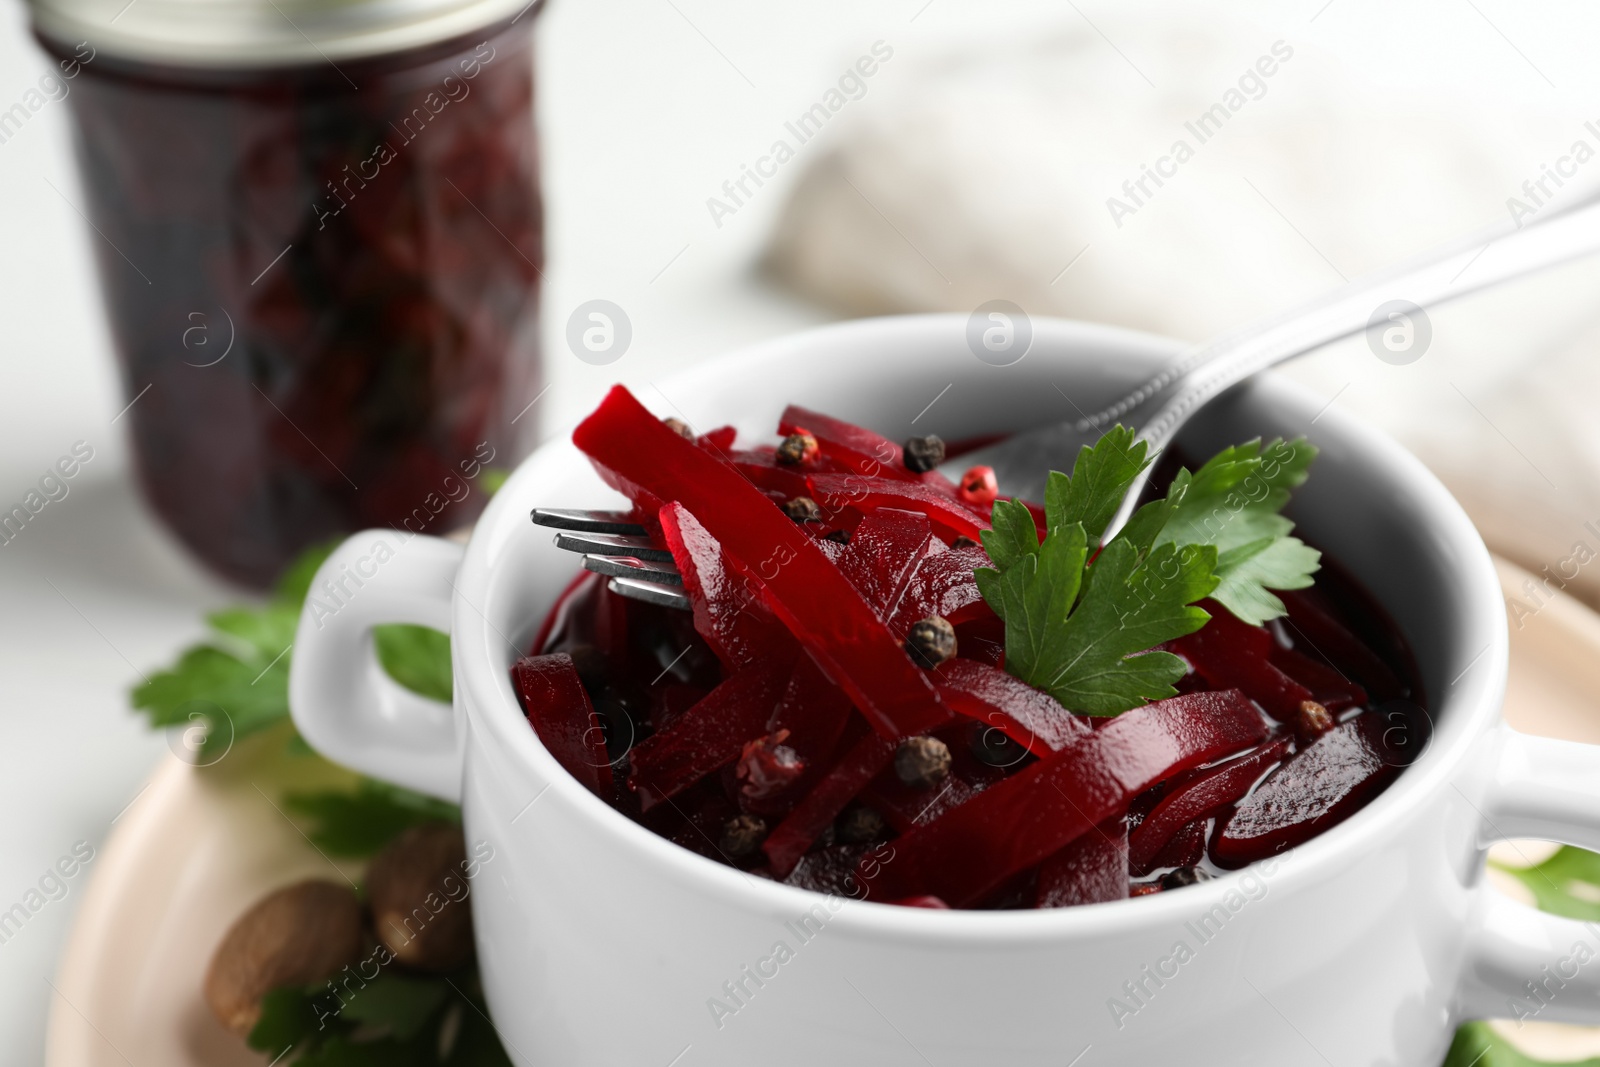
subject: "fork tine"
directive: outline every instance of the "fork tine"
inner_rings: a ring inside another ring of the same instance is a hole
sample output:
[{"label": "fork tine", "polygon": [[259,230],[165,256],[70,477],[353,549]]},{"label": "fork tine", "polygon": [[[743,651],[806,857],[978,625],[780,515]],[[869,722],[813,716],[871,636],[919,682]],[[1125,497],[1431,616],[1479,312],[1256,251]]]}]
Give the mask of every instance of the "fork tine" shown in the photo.
[{"label": "fork tine", "polygon": [[578,509],[533,508],[530,518],[534,524],[550,528],[588,533],[609,534],[642,535],[646,533],[645,528],[633,520],[628,512],[605,511]]},{"label": "fork tine", "polygon": [[563,530],[557,532],[554,541],[557,547],[564,550],[600,556],[620,556],[669,563],[673,560],[669,551],[655,547],[645,535],[633,535],[571,532]]},{"label": "fork tine", "polygon": [[617,557],[585,555],[583,559],[584,568],[593,572],[609,576],[636,578],[653,582],[681,586],[683,577],[670,564]]},{"label": "fork tine", "polygon": [[611,591],[623,596],[649,603],[682,610],[691,610],[691,603],[680,587],[633,577],[622,576],[610,578],[608,585]]}]

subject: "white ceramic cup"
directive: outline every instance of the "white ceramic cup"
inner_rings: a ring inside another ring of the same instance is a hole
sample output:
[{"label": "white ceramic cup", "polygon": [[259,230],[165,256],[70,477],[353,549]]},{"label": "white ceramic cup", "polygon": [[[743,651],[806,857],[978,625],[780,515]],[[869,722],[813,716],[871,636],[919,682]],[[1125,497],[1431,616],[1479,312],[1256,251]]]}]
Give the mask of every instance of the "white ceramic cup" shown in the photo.
[{"label": "white ceramic cup", "polygon": [[[531,506],[615,506],[616,499],[562,434],[523,463],[489,506],[468,546],[381,530],[354,535],[323,566],[299,628],[289,689],[296,723],[311,745],[340,763],[462,804],[468,841],[494,850],[473,885],[479,956],[495,1023],[518,1063],[570,1067],[1093,1065],[1149,1063],[1434,1067],[1460,1019],[1521,1014],[1544,1020],[1600,1020],[1600,940],[1592,928],[1507,901],[1484,884],[1485,846],[1500,838],[1532,836],[1600,849],[1600,751],[1511,733],[1499,714],[1508,664],[1505,614],[1490,558],[1462,509],[1415,459],[1383,435],[1281,380],[1262,379],[1215,403],[1183,435],[1198,455],[1258,435],[1307,435],[1322,451],[1291,509],[1303,532],[1362,579],[1412,640],[1436,726],[1425,753],[1365,810],[1280,860],[1153,897],[1051,911],[937,912],[821,896],[749,876],[694,855],[628,820],[584,790],[541,746],[517,705],[508,671],[579,564],[527,520]],[[974,356],[964,316],[917,316],[846,323],[787,337],[693,369],[640,393],[644,401],[701,429],[732,422],[742,434],[770,435],[785,402],[802,403],[898,437],[936,431],[949,440],[1073,417],[1109,401],[1178,351],[1166,340],[1068,322],[1036,320],[1026,358],[1001,368]],[[452,633],[455,708],[409,696],[382,675],[371,654],[370,627],[389,622],[425,623]]]}]

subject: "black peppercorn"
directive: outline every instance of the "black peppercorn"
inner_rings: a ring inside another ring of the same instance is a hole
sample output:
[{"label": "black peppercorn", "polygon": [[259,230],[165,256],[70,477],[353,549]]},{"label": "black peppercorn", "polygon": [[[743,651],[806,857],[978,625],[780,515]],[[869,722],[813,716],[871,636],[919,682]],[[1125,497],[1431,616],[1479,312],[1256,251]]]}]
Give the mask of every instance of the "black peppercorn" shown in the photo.
[{"label": "black peppercorn", "polygon": [[913,473],[924,473],[932,470],[944,462],[946,453],[945,443],[936,435],[909,438],[903,445],[903,459],[905,467]]},{"label": "black peppercorn", "polygon": [[954,627],[941,616],[931,616],[912,625],[905,642],[905,649],[919,665],[931,669],[954,657],[957,651],[957,641]]},{"label": "black peppercorn", "polygon": [[852,844],[872,843],[880,839],[885,829],[885,821],[882,815],[874,808],[864,805],[855,805],[848,809],[840,816],[835,825],[837,840],[843,843]]},{"label": "black peppercorn", "polygon": [[965,535],[959,535],[951,543],[951,547],[955,549],[970,548],[979,546],[979,542]]},{"label": "black peppercorn", "polygon": [[695,440],[695,435],[692,429],[683,421],[674,417],[668,417],[662,420],[666,426],[683,437],[690,440]]},{"label": "black peppercorn", "polygon": [[767,826],[764,820],[757,815],[741,814],[725,822],[720,842],[720,849],[731,857],[740,858],[752,855],[760,846],[767,834]]},{"label": "black peppercorn", "polygon": [[900,780],[908,786],[923,788],[938,784],[948,777],[951,765],[951,755],[945,743],[936,738],[925,736],[911,737],[900,744],[895,759],[895,771]]},{"label": "black peppercorn", "polygon": [[1214,876],[1199,868],[1191,866],[1177,868],[1162,876],[1159,881],[1163,890],[1168,890],[1190,886],[1205,881],[1209,881]]},{"label": "black peppercorn", "polygon": [[797,496],[785,502],[781,507],[787,516],[795,521],[801,523],[821,520],[822,514],[819,506],[812,498],[804,496]]},{"label": "black peppercorn", "polygon": [[799,431],[787,435],[777,447],[776,456],[779,462],[787,464],[800,464],[814,459],[820,451],[820,447],[815,437],[807,432]]}]

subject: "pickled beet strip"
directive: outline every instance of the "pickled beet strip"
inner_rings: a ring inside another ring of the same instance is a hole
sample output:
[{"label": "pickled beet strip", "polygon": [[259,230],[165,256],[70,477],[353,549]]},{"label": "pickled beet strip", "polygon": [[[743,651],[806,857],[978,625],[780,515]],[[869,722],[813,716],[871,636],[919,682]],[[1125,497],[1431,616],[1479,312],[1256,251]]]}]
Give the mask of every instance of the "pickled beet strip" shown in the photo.
[{"label": "pickled beet strip", "polygon": [[770,659],[793,647],[793,639],[747,588],[742,577],[730,568],[722,548],[682,505],[674,502],[664,506],[659,513],[662,536],[683,579],[683,589],[691,601],[695,628],[727,669],[734,672]]},{"label": "pickled beet strip", "polygon": [[690,443],[654,417],[624,387],[616,386],[574,433],[574,440],[601,471],[658,497],[681,502],[760,590],[773,612],[853,701],[882,736],[897,738],[917,733],[948,715],[929,677],[917,667],[854,587],[797,524],[732,467]]},{"label": "pickled beet strip", "polygon": [[1411,695],[1393,668],[1362,639],[1348,629],[1321,593],[1314,589],[1279,592],[1289,614],[1284,624],[1296,644],[1305,646],[1302,650],[1328,660],[1335,669],[1356,679],[1376,700],[1383,701]]},{"label": "pickled beet strip", "polygon": [[1154,858],[1177,833],[1194,820],[1209,816],[1237,801],[1265,774],[1289,754],[1292,739],[1283,737],[1268,742],[1252,752],[1200,773],[1162,799],[1132,834],[1130,840],[1130,864],[1136,873],[1143,874],[1154,866]]},{"label": "pickled beet strip", "polygon": [[1055,908],[1126,899],[1129,891],[1129,837],[1125,818],[1119,815],[1105,821],[1043,861],[1040,866],[1034,902],[1036,908]]},{"label": "pickled beet strip", "polygon": [[781,494],[787,499],[808,494],[807,474],[796,466],[779,462],[772,450],[756,451],[734,451],[729,454],[729,460],[738,471],[759,488]]},{"label": "pickled beet strip", "polygon": [[1045,757],[1090,732],[1090,727],[1067,710],[1055,699],[1008,673],[972,659],[957,658],[944,663],[935,673],[936,682],[947,705],[959,714],[1000,730],[1034,755]]},{"label": "pickled beet strip", "polygon": [[566,771],[597,796],[609,801],[613,790],[611,767],[604,740],[604,730],[582,685],[571,657],[564,653],[519,658],[512,670],[513,685],[528,721],[543,745]]},{"label": "pickled beet strip", "polygon": [[820,761],[830,754],[839,743],[849,722],[853,708],[847,696],[829,680],[809,657],[801,655],[797,660],[782,694],[768,722],[768,733],[786,730],[791,734],[788,743],[821,774]]},{"label": "pickled beet strip", "polygon": [[941,783],[927,787],[906,786],[891,770],[879,774],[861,795],[867,801],[882,814],[886,822],[898,833],[905,833],[934,821],[978,795],[991,783],[983,781],[970,781],[954,772]]},{"label": "pickled beet strip", "polygon": [[955,485],[935,470],[919,474],[905,468],[902,447],[872,431],[814,411],[791,405],[780,416],[779,433],[788,434],[804,430],[816,438],[825,456],[844,463],[851,471],[869,476],[923,483],[939,490],[947,497],[954,497]]},{"label": "pickled beet strip", "polygon": [[1365,704],[1368,696],[1362,687],[1331,666],[1291,648],[1285,648],[1274,643],[1270,658],[1272,663],[1290,677],[1311,691],[1312,699],[1322,704],[1332,712]]},{"label": "pickled beet strip", "polygon": [[865,515],[878,508],[893,508],[924,513],[942,538],[948,541],[963,536],[976,541],[989,524],[985,517],[936,488],[913,482],[901,482],[852,474],[816,473],[808,477],[811,494],[826,515],[833,515],[845,510],[855,510]]},{"label": "pickled beet strip", "polygon": [[941,818],[895,841],[896,861],[880,866],[868,880],[877,899],[933,893],[957,907],[970,904],[1015,874],[1045,859],[1100,823],[1124,811],[1131,800],[1154,783],[1177,772],[1233,753],[1262,741],[1268,728],[1254,705],[1237,690],[1182,695],[1125,712],[1077,742],[998,783]]},{"label": "pickled beet strip", "polygon": [[1195,866],[1205,855],[1208,824],[1208,818],[1200,818],[1180,828],[1142,868],[1130,864],[1130,874],[1135,877],[1143,877],[1155,869]]},{"label": "pickled beet strip", "polygon": [[992,566],[982,547],[963,547],[928,555],[915,568],[908,583],[898,611],[890,621],[890,630],[895,633],[906,632],[912,623],[930,615],[940,615],[956,626],[969,620],[995,616],[978,589],[974,575],[974,568]]},{"label": "pickled beet strip", "polygon": [[1276,642],[1266,629],[1244,623],[1219,604],[1208,600],[1200,604],[1212,617],[1202,628],[1171,643],[1170,650],[1186,659],[1213,688],[1237,688],[1256,701],[1272,716],[1282,722],[1292,722],[1302,702],[1312,699],[1312,692],[1272,664],[1268,657]]},{"label": "pickled beet strip", "polygon": [[1279,767],[1219,825],[1212,842],[1211,857],[1221,868],[1238,868],[1293,848],[1330,828],[1364,807],[1399,771],[1385,761],[1380,734],[1385,727],[1374,715],[1363,715],[1328,732]]},{"label": "pickled beet strip", "polygon": [[[851,535],[851,539],[839,559],[839,567],[887,626],[894,619],[913,576],[919,565],[934,553],[947,552],[948,548],[934,537],[927,517],[922,513],[881,507],[864,516]],[[889,625],[892,635],[904,639],[905,629]]]},{"label": "pickled beet strip", "polygon": [[736,429],[732,426],[722,426],[707,432],[696,439],[696,443],[703,448],[719,454],[728,452],[732,447],[736,439]]},{"label": "pickled beet strip", "polygon": [[705,776],[738,758],[744,744],[766,734],[766,726],[789,670],[789,664],[765,664],[748,669],[722,682],[710,694],[673,720],[670,725],[636,745],[631,752],[632,771],[627,784],[638,796],[644,811],[696,784]]},{"label": "pickled beet strip", "polygon": [[774,872],[780,878],[787,878],[812,844],[843,810],[894,757],[896,744],[871,732],[861,737],[828,773],[778,826],[774,828],[762,845]]}]

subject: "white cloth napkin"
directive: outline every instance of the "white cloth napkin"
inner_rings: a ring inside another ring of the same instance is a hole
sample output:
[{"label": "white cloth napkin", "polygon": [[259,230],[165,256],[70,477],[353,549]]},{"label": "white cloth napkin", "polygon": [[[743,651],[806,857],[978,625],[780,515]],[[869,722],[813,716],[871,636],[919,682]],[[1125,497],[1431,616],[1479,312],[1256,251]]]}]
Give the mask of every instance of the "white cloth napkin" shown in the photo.
[{"label": "white cloth napkin", "polygon": [[[972,309],[988,299],[1008,298],[1028,311],[1118,324],[1196,341],[1321,294],[1358,275],[1508,216],[1507,199],[1580,136],[1600,149],[1600,137],[1564,116],[1496,105],[1495,99],[1431,100],[1362,84],[1312,42],[1276,40],[1252,23],[1163,17],[1132,8],[1096,15],[1093,29],[1075,15],[1012,42],[968,46],[903,68],[831,129],[832,144],[802,175],[774,231],[767,265],[795,289],[849,314]],[[1600,397],[1600,265],[1585,263],[1432,313],[1433,347],[1409,367],[1382,363],[1360,338],[1299,362],[1286,370],[1391,431],[1426,460],[1461,499],[1494,547],[1536,572],[1548,564],[1570,591],[1600,603],[1600,567],[1570,563],[1579,540],[1600,556],[1600,428],[1589,414]]]}]

